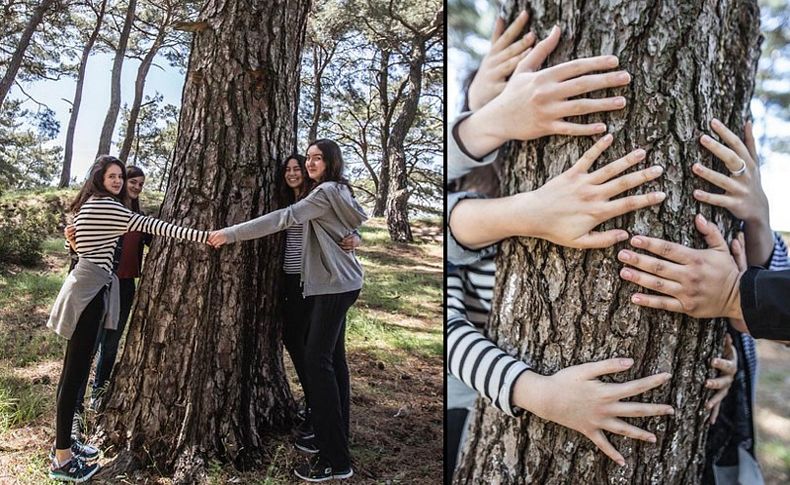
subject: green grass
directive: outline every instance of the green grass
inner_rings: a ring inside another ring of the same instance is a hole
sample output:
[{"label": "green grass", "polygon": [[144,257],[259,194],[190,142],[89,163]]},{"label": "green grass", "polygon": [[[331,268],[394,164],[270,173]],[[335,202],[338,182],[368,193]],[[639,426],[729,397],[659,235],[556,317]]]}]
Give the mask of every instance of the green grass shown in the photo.
[{"label": "green grass", "polygon": [[790,470],[790,446],[786,443],[771,441],[764,442],[758,441],[757,446],[760,450],[760,454],[768,458],[772,461],[782,464],[786,470]]},{"label": "green grass", "polygon": [[411,328],[388,322],[370,315],[362,309],[351,307],[348,316],[348,326],[347,330],[349,347],[362,349],[371,352],[378,358],[387,362],[399,362],[403,360],[404,354],[419,355],[426,357],[441,357],[443,350],[443,339],[441,327],[426,329]]},{"label": "green grass", "polygon": [[14,274],[0,274],[0,307],[7,309],[19,308],[23,306],[28,306],[32,303],[44,307],[50,307],[54,301],[65,277],[65,269],[56,273],[47,273],[41,270],[32,270],[26,269]]},{"label": "green grass", "polygon": [[38,385],[33,384],[27,380],[13,376],[6,370],[0,370],[0,435],[12,428],[24,425],[33,421],[43,414],[50,406],[46,397],[46,393],[41,392]]}]

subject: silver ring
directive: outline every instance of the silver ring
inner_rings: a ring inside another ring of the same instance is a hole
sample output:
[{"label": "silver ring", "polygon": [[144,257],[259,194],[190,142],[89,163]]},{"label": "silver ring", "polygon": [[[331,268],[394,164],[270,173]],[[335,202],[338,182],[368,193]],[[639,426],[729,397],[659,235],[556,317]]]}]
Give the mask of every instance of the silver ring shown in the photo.
[{"label": "silver ring", "polygon": [[741,161],[742,165],[739,169],[735,171],[731,171],[731,176],[736,177],[741,175],[746,172],[747,165],[745,161],[740,158],[737,160]]}]

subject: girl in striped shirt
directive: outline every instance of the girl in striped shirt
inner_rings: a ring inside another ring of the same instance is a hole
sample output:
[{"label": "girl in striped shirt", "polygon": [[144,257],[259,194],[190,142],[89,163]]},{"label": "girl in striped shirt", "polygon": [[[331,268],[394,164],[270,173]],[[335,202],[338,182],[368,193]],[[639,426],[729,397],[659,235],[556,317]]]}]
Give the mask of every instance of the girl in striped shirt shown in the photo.
[{"label": "girl in striped shirt", "polygon": [[89,374],[91,355],[100,325],[113,330],[117,328],[119,313],[118,279],[113,272],[113,257],[119,237],[128,232],[138,231],[150,234],[207,243],[208,233],[173,225],[133,212],[124,206],[126,174],[124,164],[115,157],[103,155],[94,164],[89,177],[69,208],[77,214],[74,219],[76,248],[79,258],[77,265],[67,277],[55,301],[47,325],[68,341],[63,368],[58,387],[56,407],[56,440],[51,455],[50,478],[63,481],[85,481],[98,471],[98,464],[86,463],[98,457],[98,449],[71,439],[71,430],[78,390]]}]

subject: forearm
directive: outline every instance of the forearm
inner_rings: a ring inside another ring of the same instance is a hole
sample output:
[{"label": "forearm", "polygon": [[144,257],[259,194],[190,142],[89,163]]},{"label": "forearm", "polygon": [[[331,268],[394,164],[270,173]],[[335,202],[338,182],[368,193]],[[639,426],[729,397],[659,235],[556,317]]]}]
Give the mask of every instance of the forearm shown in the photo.
[{"label": "forearm", "polygon": [[249,221],[225,228],[223,231],[227,236],[230,243],[255,239],[267,236],[285,229],[296,223],[289,208],[285,208],[271,212],[262,216]]},{"label": "forearm", "polygon": [[130,218],[127,227],[127,232],[138,231],[154,235],[197,242],[206,243],[208,236],[208,232],[182,227],[149,217],[144,216],[137,214],[133,214]]},{"label": "forearm", "polygon": [[457,204],[450,215],[449,226],[453,236],[459,244],[472,249],[476,249],[489,246],[509,237],[516,236],[527,236],[540,237],[539,225],[540,215],[531,209],[536,206],[533,204],[534,192],[528,192],[512,196],[492,199],[464,199]]},{"label": "forearm", "polygon": [[767,267],[774,249],[774,237],[773,232],[768,224],[767,218],[754,221],[744,221],[744,233],[746,245],[746,251],[747,261],[749,265]]}]

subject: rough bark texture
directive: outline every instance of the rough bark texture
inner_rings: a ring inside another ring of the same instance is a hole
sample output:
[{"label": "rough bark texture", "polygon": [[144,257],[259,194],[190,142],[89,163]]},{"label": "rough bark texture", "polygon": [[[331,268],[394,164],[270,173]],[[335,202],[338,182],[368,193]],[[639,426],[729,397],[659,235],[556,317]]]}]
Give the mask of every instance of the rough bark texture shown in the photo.
[{"label": "rough bark texture", "polygon": [[131,150],[132,145],[137,133],[136,127],[142,103],[146,78],[155,57],[164,42],[173,11],[174,5],[169,3],[164,13],[156,35],[151,46],[144,57],[138,69],[135,84],[135,95],[130,110],[124,138],[119,155],[119,158],[125,162]]},{"label": "rough bark texture", "polygon": [[83,88],[87,63],[91,52],[102,26],[106,8],[107,0],[103,0],[96,15],[97,15],[95,26],[88,38],[82,52],[76,82],[75,93],[71,108],[71,112],[67,129],[64,152],[64,160],[60,179],[58,187],[63,188],[69,185],[71,176],[70,173],[73,154],[73,143],[75,130],[81,104]]},{"label": "rough bark texture", "polygon": [[55,0],[43,0],[35,10],[27,23],[14,52],[7,66],[6,71],[2,79],[0,79],[0,106],[1,108],[15,80],[17,74],[21,65],[26,51],[30,44],[31,39],[37,28],[42,21],[47,11],[52,5],[56,3]]},{"label": "rough bark texture", "polygon": [[99,145],[97,151],[97,156],[105,154],[109,154],[116,122],[120,108],[121,96],[121,76],[124,59],[130,33],[135,18],[136,0],[129,0],[125,20],[119,38],[112,69],[111,76],[111,94],[109,107],[105,118],[100,136]]},{"label": "rough bark texture", "polygon": [[380,131],[380,139],[382,158],[378,177],[379,183],[374,203],[373,217],[384,217],[388,198],[390,172],[389,155],[390,124],[394,113],[393,105],[397,104],[397,97],[400,93],[397,94],[395,102],[391,103],[388,92],[390,60],[392,54],[388,49],[382,48],[380,53],[379,68],[376,75],[377,79],[379,99],[381,106],[382,117]]},{"label": "rough bark texture", "polygon": [[[639,398],[674,405],[675,417],[629,420],[657,434],[657,445],[610,436],[615,446],[625,455],[627,466],[619,468],[581,435],[528,414],[516,420],[478,402],[464,459],[455,479],[459,483],[621,483],[686,484],[700,481],[707,430],[704,386],[710,357],[721,352],[723,322],[701,321],[665,312],[640,309],[627,300],[636,287],[619,279],[616,253],[622,246],[604,250],[581,251],[561,248],[539,240],[515,239],[503,243],[498,258],[497,282],[488,333],[501,347],[531,363],[539,373],[549,374],[570,365],[618,356],[632,356],[636,361],[632,370],[615,378],[618,382],[668,370],[674,375],[669,384]],[[740,134],[748,108],[759,51],[759,17],[756,1],[689,2],[644,0],[636,2],[572,1],[531,3],[533,30],[544,35],[555,22],[563,28],[563,38],[548,64],[599,54],[615,54],[634,79],[629,88],[615,90],[629,100],[624,111],[584,118],[607,123],[616,140],[594,169],[640,146],[647,150],[648,158],[638,169],[657,163],[665,167],[665,176],[636,191],[663,190],[669,195],[662,206],[624,216],[602,226],[606,229],[620,226],[633,234],[645,234],[703,248],[704,242],[693,227],[692,218],[698,211],[725,228],[732,228],[732,220],[722,212],[697,203],[691,196],[692,188],[703,184],[689,170],[697,160],[724,172],[725,168],[699,145],[698,138],[715,116]],[[508,145],[505,150],[503,194],[535,189],[570,166],[593,141],[588,139],[552,137],[534,142]],[[521,0],[512,11],[526,7]]]},{"label": "rough bark texture", "polygon": [[[147,260],[123,355],[109,393],[106,411],[99,424],[104,443],[173,473],[177,482],[194,484],[210,459],[231,460],[242,467],[256,463],[266,443],[265,433],[288,426],[294,410],[281,359],[278,287],[282,242],[278,236],[223,247],[219,252],[200,244],[156,238]],[[208,25],[194,35],[185,87],[177,144],[161,218],[184,226],[211,229],[246,221],[273,210],[276,164],[292,151],[296,133],[292,115],[297,108],[299,66],[309,0],[209,0],[199,16]]]}]

